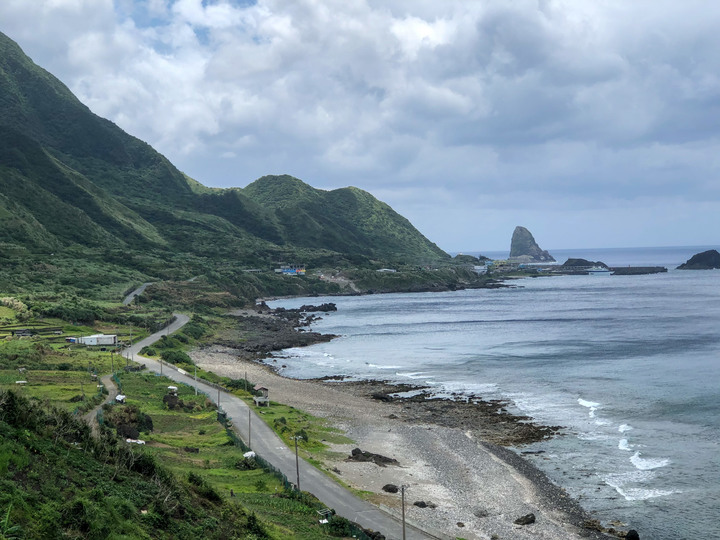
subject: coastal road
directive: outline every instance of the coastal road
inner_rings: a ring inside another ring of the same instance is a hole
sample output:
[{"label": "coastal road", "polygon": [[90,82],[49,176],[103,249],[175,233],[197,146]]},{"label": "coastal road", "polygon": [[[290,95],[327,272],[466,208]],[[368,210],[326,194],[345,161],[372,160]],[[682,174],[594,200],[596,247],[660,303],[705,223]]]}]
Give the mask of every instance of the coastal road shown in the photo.
[{"label": "coastal road", "polygon": [[[125,349],[122,354],[127,358],[145,364],[148,370],[159,373],[177,382],[193,387],[205,394],[225,411],[236,433],[259,455],[279,469],[293,482],[296,478],[296,462],[294,453],[255,413],[243,400],[210,384],[195,380],[191,374],[183,373],[173,366],[143,357],[138,354],[141,349],[156,342],[164,335],[177,331],[189,321],[189,317],[181,314],[175,314],[176,319],[166,328]],[[398,540],[402,538],[402,525],[400,519],[357,497],[304,460],[299,459],[300,485],[303,491],[310,492],[327,505],[335,510],[337,514],[366,528],[382,532],[390,540]],[[443,539],[452,538],[445,535],[433,535],[406,524],[406,538],[410,540]]]},{"label": "coastal road", "polygon": [[152,284],[152,282],[143,283],[143,284],[133,291],[128,294],[123,301],[123,305],[129,305],[135,298],[143,293],[148,286]]}]

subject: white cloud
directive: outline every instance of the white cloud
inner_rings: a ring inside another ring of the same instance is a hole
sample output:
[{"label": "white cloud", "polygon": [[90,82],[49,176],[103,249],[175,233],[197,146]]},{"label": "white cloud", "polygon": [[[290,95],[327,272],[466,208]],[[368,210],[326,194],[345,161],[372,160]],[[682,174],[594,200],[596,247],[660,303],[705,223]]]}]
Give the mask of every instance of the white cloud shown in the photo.
[{"label": "white cloud", "polygon": [[[705,221],[691,212],[682,215],[671,210],[718,203],[720,100],[720,6],[703,1],[545,0],[447,0],[443,2],[419,0],[260,0],[256,3],[233,0],[36,0],[4,0],[0,5],[0,29],[18,41],[37,62],[61,78],[91,109],[156,147],[189,174],[210,185],[244,185],[262,174],[288,172],[318,186],[357,185],[381,196],[444,247],[462,249],[458,242],[470,242],[477,213],[494,218],[493,227],[523,221],[522,216],[554,214],[547,222],[548,245],[562,246],[569,230],[580,230],[578,212],[612,213],[618,223],[636,224],[631,205],[655,225],[643,227],[644,244],[664,244],[665,218],[691,243]],[[626,244],[628,236],[611,229],[601,245]]]}]

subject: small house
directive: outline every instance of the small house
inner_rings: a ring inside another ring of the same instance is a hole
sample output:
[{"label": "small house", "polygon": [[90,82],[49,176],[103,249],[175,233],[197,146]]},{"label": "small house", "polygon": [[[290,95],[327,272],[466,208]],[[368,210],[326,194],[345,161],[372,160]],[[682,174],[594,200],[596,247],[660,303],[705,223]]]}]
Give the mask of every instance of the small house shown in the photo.
[{"label": "small house", "polygon": [[92,346],[103,345],[117,345],[117,336],[115,335],[96,334],[94,335],[86,336],[77,338],[77,342],[83,344]]},{"label": "small house", "polygon": [[258,385],[257,384],[254,388],[255,391],[260,393],[260,395],[253,396],[253,400],[256,406],[260,406],[262,405],[269,406],[269,390],[265,387]]},{"label": "small house", "polygon": [[168,386],[168,394],[170,395],[177,396],[178,390],[179,389],[175,386]]}]

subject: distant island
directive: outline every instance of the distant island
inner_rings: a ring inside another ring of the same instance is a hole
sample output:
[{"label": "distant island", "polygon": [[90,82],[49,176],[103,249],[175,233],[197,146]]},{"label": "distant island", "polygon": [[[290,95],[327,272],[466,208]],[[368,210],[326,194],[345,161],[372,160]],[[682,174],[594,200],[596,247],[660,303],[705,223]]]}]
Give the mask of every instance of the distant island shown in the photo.
[{"label": "distant island", "polygon": [[542,250],[536,242],[533,236],[527,228],[521,226],[517,226],[513,233],[511,241],[511,247],[509,259],[514,262],[555,262],[556,260],[546,250]]},{"label": "distant island", "polygon": [[708,250],[694,255],[687,261],[677,267],[677,269],[686,270],[697,270],[720,269],[720,253],[716,250]]}]

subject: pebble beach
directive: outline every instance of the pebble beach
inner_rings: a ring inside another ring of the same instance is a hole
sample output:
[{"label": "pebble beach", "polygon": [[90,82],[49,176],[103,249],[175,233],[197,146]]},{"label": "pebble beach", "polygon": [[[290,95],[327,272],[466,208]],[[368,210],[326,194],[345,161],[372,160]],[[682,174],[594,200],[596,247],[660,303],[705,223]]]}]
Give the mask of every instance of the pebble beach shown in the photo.
[{"label": "pebble beach", "polygon": [[[334,455],[349,456],[353,447],[395,459],[400,465],[381,467],[372,462],[348,461],[342,458],[327,458],[321,466],[352,488],[370,493],[370,501],[394,514],[400,514],[400,495],[385,492],[382,488],[387,484],[406,485],[406,520],[442,538],[489,539],[542,539],[609,538],[592,528],[592,519],[577,502],[548,480],[544,474],[514,451],[490,441],[507,442],[507,436],[526,436],[526,420],[503,414],[502,404],[476,404],[470,412],[467,404],[418,399],[407,400],[377,399],[378,395],[386,395],[388,388],[382,381],[346,382],[289,379],[276,374],[274,360],[256,361],[229,346],[212,346],[194,351],[191,356],[199,367],[231,378],[247,378],[268,388],[272,400],[292,406],[328,420],[330,424],[343,431],[354,443],[332,447]],[[539,431],[530,436],[550,436],[557,428],[536,427]],[[516,520],[532,513],[535,522],[525,525],[515,524]]]}]

